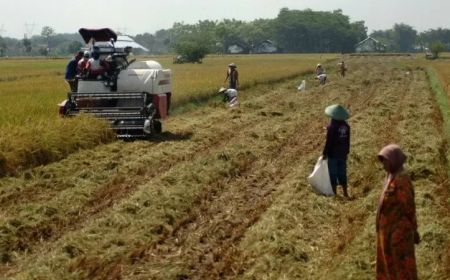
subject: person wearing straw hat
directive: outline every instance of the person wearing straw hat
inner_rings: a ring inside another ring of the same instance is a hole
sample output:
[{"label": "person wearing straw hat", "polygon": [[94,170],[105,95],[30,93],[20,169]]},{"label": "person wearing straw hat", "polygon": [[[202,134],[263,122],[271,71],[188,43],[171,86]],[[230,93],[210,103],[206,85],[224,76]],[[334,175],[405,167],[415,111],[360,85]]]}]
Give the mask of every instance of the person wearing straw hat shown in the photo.
[{"label": "person wearing straw hat", "polygon": [[415,245],[420,243],[420,236],[417,230],[417,225],[414,188],[408,175],[403,166],[407,158],[399,146],[395,144],[391,144],[384,147],[378,154],[378,159],[386,172],[386,176],[382,193],[379,200],[376,219],[377,252],[376,273],[376,279],[418,279],[415,255]]},{"label": "person wearing straw hat", "polygon": [[69,85],[72,93],[77,91],[77,85],[78,81],[76,76],[78,63],[81,59],[83,56],[84,52],[82,51],[78,51],[75,55],[69,62],[66,67],[65,78],[65,79]]},{"label": "person wearing straw hat", "polygon": [[223,94],[223,100],[224,102],[228,102],[229,107],[234,107],[239,106],[238,95],[238,93],[236,89],[228,89],[224,87],[221,87],[218,92],[219,94]]},{"label": "person wearing straw hat", "polygon": [[237,70],[236,69],[237,67],[235,63],[230,63],[228,66],[227,74],[226,78],[224,82],[227,82],[225,81],[229,80],[229,88],[232,89],[237,89],[239,82],[239,74]]},{"label": "person wearing straw hat", "polygon": [[320,63],[318,64],[317,65],[315,71],[316,76],[315,79],[318,79],[320,84],[323,85],[325,84],[327,79],[327,74],[326,76],[325,70]]},{"label": "person wearing straw hat", "polygon": [[315,70],[316,76],[318,76],[325,73],[325,71],[321,64],[319,63],[318,63]]},{"label": "person wearing straw hat", "polygon": [[338,64],[339,72],[341,76],[341,77],[345,77],[345,76],[347,69],[347,68],[344,61],[343,60],[339,63]]},{"label": "person wearing straw hat", "polygon": [[327,159],[331,185],[334,193],[336,194],[337,185],[341,185],[343,189],[343,193],[345,197],[349,197],[347,189],[348,188],[347,175],[347,159],[350,149],[350,127],[346,121],[349,117],[349,114],[345,108],[338,104],[328,106],[325,110],[325,114],[332,119],[327,127],[327,133],[325,146],[323,152],[323,159]]}]

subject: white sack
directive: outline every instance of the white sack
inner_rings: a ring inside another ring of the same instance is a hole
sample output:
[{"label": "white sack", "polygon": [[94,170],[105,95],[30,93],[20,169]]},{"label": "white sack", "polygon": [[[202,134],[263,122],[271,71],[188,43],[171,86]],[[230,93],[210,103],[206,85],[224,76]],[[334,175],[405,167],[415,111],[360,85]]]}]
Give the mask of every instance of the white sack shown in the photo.
[{"label": "white sack", "polygon": [[319,75],[318,74],[317,78],[320,82],[320,84],[325,84],[326,78],[327,80],[327,75],[324,73]]},{"label": "white sack", "polygon": [[320,194],[328,196],[332,196],[336,195],[333,192],[331,184],[330,179],[328,168],[327,160],[323,160],[321,155],[318,160],[314,168],[313,172],[309,175],[308,180],[308,181],[312,186],[313,190],[318,194]]},{"label": "white sack", "polygon": [[306,84],[305,80],[302,80],[301,84],[298,86],[298,90],[301,91],[305,91],[306,89]]}]

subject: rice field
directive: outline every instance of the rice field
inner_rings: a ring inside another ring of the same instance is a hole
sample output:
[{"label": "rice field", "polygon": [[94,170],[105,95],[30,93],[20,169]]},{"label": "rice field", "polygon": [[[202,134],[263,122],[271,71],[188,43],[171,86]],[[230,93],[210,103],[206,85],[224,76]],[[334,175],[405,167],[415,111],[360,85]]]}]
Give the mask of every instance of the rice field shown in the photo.
[{"label": "rice field", "polygon": [[[214,99],[192,110],[173,115],[165,122],[165,133],[153,141],[113,142],[88,149],[80,148],[58,161],[20,171],[14,176],[0,177],[0,278],[13,279],[206,279],[373,279],[375,270],[375,219],[377,203],[383,184],[384,172],[374,156],[383,145],[393,142],[400,143],[408,156],[407,166],[415,187],[418,222],[422,241],[416,251],[419,279],[441,280],[450,278],[450,236],[448,163],[442,155],[448,152],[447,142],[449,138],[442,131],[449,121],[444,118],[421,61],[406,57],[353,57],[346,60],[350,72],[344,79],[329,70],[330,78],[328,85],[319,86],[310,74],[302,74],[282,81],[249,86],[240,93],[241,107],[231,110]],[[340,103],[349,109],[351,116],[352,140],[349,164],[350,200],[342,198],[341,188],[334,199],[314,194],[306,179],[323,147],[325,135],[323,127],[329,120],[322,112],[329,103]],[[302,79],[306,79],[307,91],[299,93],[295,88]],[[333,61],[324,64],[327,70],[337,64]]]},{"label": "rice field", "polygon": [[[64,73],[67,60],[63,59],[5,59],[0,61],[0,127],[3,132],[0,138],[0,161],[0,174],[13,173],[17,170],[61,159],[81,148],[89,148],[101,143],[111,142],[114,138],[105,124],[97,120],[63,120],[58,116],[57,104],[66,98],[68,86],[64,80]],[[337,57],[336,55],[254,55],[250,56],[213,56],[205,58],[203,64],[172,64],[172,57],[143,57],[138,59],[153,59],[158,61],[166,68],[173,69],[173,103],[172,107],[176,110],[187,103],[200,99],[204,100],[215,96],[217,89],[223,85],[228,63],[235,62],[238,66],[242,89],[261,83],[270,83],[295,76],[313,70],[316,64]]]},{"label": "rice field", "polygon": [[[195,99],[213,95],[224,83],[227,67],[230,62],[236,62],[240,74],[241,88],[245,88],[260,83],[268,83],[291,77],[314,69],[316,64],[337,57],[337,55],[308,55],[261,55],[239,56],[215,56],[207,57],[202,64],[172,64],[172,57],[167,56],[157,57],[142,57],[137,59],[153,59],[159,62],[166,68],[173,69],[173,98],[174,106],[188,102]],[[57,104],[64,99],[69,88],[64,79],[64,73],[67,60],[61,59],[52,59],[48,60],[42,59],[6,59],[0,61],[0,93],[1,99],[0,110],[5,113],[0,114],[0,127],[5,124],[19,126],[31,120],[54,120],[57,114]]]},{"label": "rice field", "polygon": [[337,58],[338,56],[333,54],[329,55],[325,54],[306,54],[302,55],[258,55],[236,56],[215,56],[204,60],[202,64],[185,64],[171,65],[172,57],[166,58],[160,60],[164,67],[173,69],[173,77],[174,105],[182,103],[198,98],[214,95],[221,86],[227,86],[224,82],[226,75],[227,65],[232,62],[237,63],[240,79],[240,88],[244,89],[260,83],[269,83],[297,76],[300,74],[308,72],[313,73],[317,63]]}]

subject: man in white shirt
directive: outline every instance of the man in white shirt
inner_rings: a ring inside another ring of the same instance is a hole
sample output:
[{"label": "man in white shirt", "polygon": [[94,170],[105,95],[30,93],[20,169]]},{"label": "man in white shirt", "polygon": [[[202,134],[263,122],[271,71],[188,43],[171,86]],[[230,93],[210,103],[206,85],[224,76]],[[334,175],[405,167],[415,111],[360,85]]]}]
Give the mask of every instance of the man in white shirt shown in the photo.
[{"label": "man in white shirt", "polygon": [[223,87],[221,88],[220,88],[218,93],[221,94],[223,94],[223,98],[224,102],[228,102],[229,107],[232,107],[239,106],[238,95],[238,93],[236,89],[229,88],[229,89]]}]

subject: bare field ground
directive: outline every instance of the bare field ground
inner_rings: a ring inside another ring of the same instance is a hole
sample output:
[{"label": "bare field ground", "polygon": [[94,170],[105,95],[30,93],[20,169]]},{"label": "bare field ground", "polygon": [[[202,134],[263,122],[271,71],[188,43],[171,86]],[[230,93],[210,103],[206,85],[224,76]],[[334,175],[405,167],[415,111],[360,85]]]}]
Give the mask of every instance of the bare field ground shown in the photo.
[{"label": "bare field ground", "polygon": [[[14,177],[0,178],[0,274],[6,279],[373,279],[375,262],[375,210],[382,186],[383,173],[374,156],[383,145],[394,142],[403,146],[409,158],[408,166],[415,184],[419,229],[423,239],[416,252],[420,279],[449,279],[450,249],[450,201],[446,154],[447,140],[443,132],[443,120],[423,68],[401,66],[413,63],[409,57],[356,57],[348,59],[349,74],[344,80],[333,73],[328,84],[320,88],[310,76],[267,85],[251,86],[240,92],[241,107],[230,110],[215,100],[193,111],[176,115],[165,123],[163,134],[151,141],[115,142],[72,153],[63,160],[24,171]],[[348,107],[351,114],[352,140],[349,169],[351,200],[321,197],[314,194],[306,180],[323,148],[327,119],[323,113],[325,106],[338,102]],[[295,90],[301,79],[307,79],[307,91],[301,94]],[[334,65],[325,65],[330,71]]]}]

